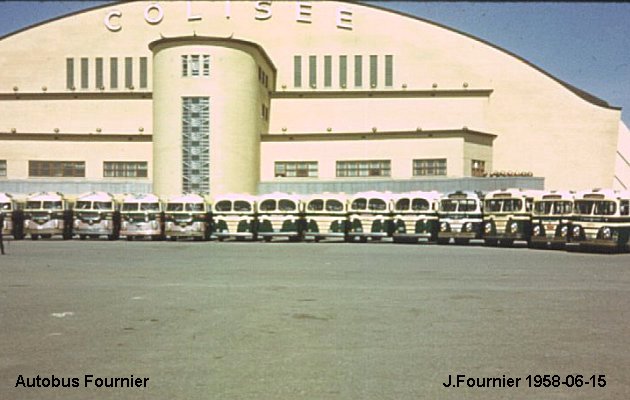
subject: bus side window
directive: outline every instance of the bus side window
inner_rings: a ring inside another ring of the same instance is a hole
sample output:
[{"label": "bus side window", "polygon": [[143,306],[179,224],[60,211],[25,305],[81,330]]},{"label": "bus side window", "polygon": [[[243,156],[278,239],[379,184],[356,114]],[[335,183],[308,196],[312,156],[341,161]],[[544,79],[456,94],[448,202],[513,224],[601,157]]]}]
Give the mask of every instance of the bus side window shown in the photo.
[{"label": "bus side window", "polygon": [[625,200],[620,202],[620,215],[630,215],[630,202],[629,200]]}]

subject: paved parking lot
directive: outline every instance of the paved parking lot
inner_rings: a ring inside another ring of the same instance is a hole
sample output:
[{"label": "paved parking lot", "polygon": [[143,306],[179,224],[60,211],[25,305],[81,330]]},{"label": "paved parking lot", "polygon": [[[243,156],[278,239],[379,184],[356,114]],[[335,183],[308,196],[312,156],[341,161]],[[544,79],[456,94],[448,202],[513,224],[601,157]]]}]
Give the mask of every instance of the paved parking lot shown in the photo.
[{"label": "paved parking lot", "polygon": [[[236,243],[64,241],[10,242],[7,256],[0,256],[0,399],[371,399],[541,399],[630,399],[630,255],[595,255],[545,251],[411,245],[320,243]],[[527,388],[527,375],[557,374],[567,383],[566,377],[604,375],[606,386]],[[449,376],[521,378],[519,388],[444,388]],[[26,384],[38,376],[52,382],[52,378],[77,379],[77,388],[26,388],[19,384],[20,375]],[[98,379],[119,377],[118,383],[144,381],[147,387],[97,388]]]}]

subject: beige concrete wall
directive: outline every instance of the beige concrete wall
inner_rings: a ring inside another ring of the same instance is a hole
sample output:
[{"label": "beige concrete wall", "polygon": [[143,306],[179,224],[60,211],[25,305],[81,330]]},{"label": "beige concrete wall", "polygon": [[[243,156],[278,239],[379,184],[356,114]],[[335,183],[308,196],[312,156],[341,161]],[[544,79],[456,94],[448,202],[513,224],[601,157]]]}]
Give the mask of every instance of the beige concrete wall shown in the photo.
[{"label": "beige concrete wall", "polygon": [[464,145],[463,174],[462,176],[471,176],[472,166],[472,160],[480,160],[485,162],[485,171],[489,172],[494,170],[493,155],[493,150],[492,145],[488,144],[465,142]]},{"label": "beige concrete wall", "polygon": [[[318,55],[318,90],[338,90],[338,55],[348,55],[348,89],[353,89],[354,55],[363,55],[363,90],[369,90],[369,55],[379,55],[379,90],[407,89],[411,90],[450,89],[461,89],[466,82],[469,89],[492,89],[482,121],[474,110],[455,117],[449,107],[420,103],[409,107],[414,111],[411,116],[396,115],[396,122],[383,119],[383,126],[417,125],[415,114],[430,116],[423,125],[440,125],[446,121],[474,120],[485,127],[484,131],[498,135],[494,143],[493,170],[528,170],[539,176],[545,176],[548,189],[604,187],[613,186],[620,112],[595,105],[579,97],[566,87],[511,55],[463,35],[426,22],[358,4],[339,2],[311,2],[310,22],[296,22],[298,2],[272,2],[271,13],[257,11],[254,2],[229,2],[207,2],[192,2],[190,15],[185,1],[159,2],[164,18],[158,23],[146,23],[144,13],[153,2],[132,2],[108,6],[43,25],[0,41],[0,93],[12,93],[13,86],[18,86],[20,92],[40,92],[44,84],[51,91],[65,92],[65,57],[119,57],[120,88],[122,83],[125,56],[152,57],[146,44],[160,38],[192,35],[236,38],[259,43],[269,55],[278,70],[276,87],[280,90],[293,90],[293,55],[303,56],[303,87],[307,81],[308,55]],[[300,120],[309,119],[318,130],[324,124],[311,115],[325,116],[332,111],[329,104],[321,102],[305,116],[301,111],[286,125],[306,129]],[[274,101],[272,111],[274,127],[279,126],[296,111],[300,111],[299,100],[293,101]],[[351,112],[342,129],[349,131],[361,131],[367,122],[357,106],[348,107]],[[394,87],[387,88],[383,86],[384,55],[394,55]],[[333,87],[323,89],[323,55],[333,55]],[[119,11],[121,15],[111,21],[123,28],[111,33],[102,22],[110,11]],[[343,11],[352,13],[352,29],[339,29],[337,17]],[[88,111],[76,126],[94,126]],[[49,120],[33,128],[40,132],[49,131]],[[127,125],[124,118],[111,130],[123,131]],[[393,104],[383,99],[375,109]],[[153,19],[158,12],[154,10],[147,15]],[[242,157],[235,148],[233,157]],[[144,114],[139,120],[149,120]]]},{"label": "beige concrete wall", "polygon": [[[55,161],[85,161],[86,169],[85,179],[94,181],[103,180],[123,180],[127,179],[142,182],[150,182],[153,165],[151,157],[151,142],[78,142],[56,141],[15,141],[11,140],[1,142],[2,149],[0,159],[7,159],[7,174],[10,179],[28,179],[28,160]],[[148,161],[148,178],[103,178],[103,161]],[[30,178],[34,180],[46,180],[46,178]],[[77,178],[54,178],[58,179],[79,179]]]},{"label": "beige concrete wall", "polygon": [[419,127],[426,130],[462,129],[465,125],[470,129],[485,132],[487,128],[485,120],[485,110],[488,99],[483,97],[479,98],[456,97],[456,98],[364,98],[357,99],[335,98],[315,99],[311,98],[295,99],[272,99],[273,111],[270,127],[270,133],[280,133],[284,127],[290,133],[326,133],[330,127],[333,133],[355,132],[370,132],[374,126],[380,131],[414,131]]},{"label": "beige concrete wall", "polygon": [[[156,167],[154,171],[154,191],[161,195],[171,195],[181,193],[182,186],[182,97],[193,96],[208,96],[210,104],[210,189],[213,194],[237,192],[256,192],[259,167],[259,136],[266,128],[267,124],[261,117],[261,103],[269,100],[261,97],[261,85],[258,79],[258,66],[263,60],[251,46],[229,42],[184,42],[155,47],[153,72],[155,77],[153,117],[155,129],[153,154]],[[181,77],[181,55],[208,54],[210,58],[210,75],[206,77]],[[266,71],[271,69],[266,65]]]},{"label": "beige concrete wall", "polygon": [[0,100],[0,132],[10,132],[13,127],[20,133],[53,133],[55,128],[59,129],[59,133],[96,133],[99,127],[102,134],[152,134],[152,120],[151,115],[152,103],[151,99],[118,99],[98,100],[94,99],[86,100],[64,99],[62,100]]},{"label": "beige concrete wall", "polygon": [[[464,138],[449,138],[447,139],[397,139],[354,141],[345,140],[324,142],[262,142],[261,147],[261,181],[287,181],[291,179],[301,181],[315,178],[274,178],[274,166],[276,161],[318,161],[319,180],[337,180],[368,179],[372,178],[336,178],[336,161],[391,160],[391,179],[408,179],[413,177],[413,159],[436,158],[447,158],[447,175],[451,177],[460,177],[464,175]],[[383,179],[381,176],[374,179]]]},{"label": "beige concrete wall", "polygon": [[620,121],[619,126],[619,131],[617,153],[615,159],[615,180],[613,184],[613,188],[621,190],[630,189],[630,131],[624,123]]}]

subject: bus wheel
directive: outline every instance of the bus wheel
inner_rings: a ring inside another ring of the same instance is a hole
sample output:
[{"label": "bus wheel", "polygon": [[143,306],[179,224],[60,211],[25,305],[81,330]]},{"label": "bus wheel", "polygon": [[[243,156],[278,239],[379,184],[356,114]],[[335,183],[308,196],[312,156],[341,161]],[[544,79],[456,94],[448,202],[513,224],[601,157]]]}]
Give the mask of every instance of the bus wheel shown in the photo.
[{"label": "bus wheel", "polygon": [[368,242],[368,238],[364,236],[363,236],[359,238],[359,241],[362,243],[366,243]]},{"label": "bus wheel", "polygon": [[458,245],[468,245],[469,243],[469,239],[455,239],[455,244]]},{"label": "bus wheel", "polygon": [[87,236],[83,234],[81,235],[79,235],[79,239],[82,240],[86,240]]},{"label": "bus wheel", "polygon": [[31,234],[31,239],[34,240],[38,240],[39,238],[39,236],[34,234]]},{"label": "bus wheel", "polygon": [[265,238],[264,236],[264,241],[266,242],[270,242],[272,241],[272,237],[270,236],[266,236]]},{"label": "bus wheel", "polygon": [[133,241],[133,236],[127,235],[126,238],[127,241]]},{"label": "bus wheel", "polygon": [[173,236],[169,237],[169,240],[172,241],[176,241],[177,239],[177,237]]},{"label": "bus wheel", "polygon": [[488,246],[497,246],[497,240],[495,239],[485,239],[484,242],[485,245]]}]

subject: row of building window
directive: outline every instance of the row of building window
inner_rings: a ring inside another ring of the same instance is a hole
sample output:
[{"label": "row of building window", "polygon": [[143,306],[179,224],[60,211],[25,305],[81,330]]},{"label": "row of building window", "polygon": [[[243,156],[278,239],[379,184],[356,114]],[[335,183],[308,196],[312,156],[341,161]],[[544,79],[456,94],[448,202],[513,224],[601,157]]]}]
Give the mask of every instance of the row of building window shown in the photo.
[{"label": "row of building window", "polygon": [[181,55],[182,69],[182,77],[199,77],[201,76],[208,77],[210,72],[210,57],[207,53],[202,55]]},{"label": "row of building window", "polygon": [[[387,177],[391,176],[391,160],[362,160],[360,161],[336,161],[336,177]],[[318,177],[318,161],[312,161],[288,162],[283,161],[281,162],[275,162],[275,177],[307,177],[314,178]],[[417,159],[413,161],[413,176],[447,176],[447,159]],[[472,160],[471,164],[472,176],[483,176],[485,172],[485,161],[479,160]]]},{"label": "row of building window", "polygon": [[[348,55],[341,55],[336,58],[337,62],[338,78],[338,86],[345,89],[348,85]],[[364,87],[363,76],[364,57],[361,55],[354,55],[353,60],[354,73],[353,80],[354,87],[359,88]],[[369,87],[374,88],[379,86],[379,55],[369,55]],[[316,55],[310,55],[308,58],[308,86],[315,89],[318,85],[318,59]],[[323,59],[324,65],[323,87],[328,88],[333,87],[333,56],[329,55],[325,55]],[[393,87],[393,55],[384,55],[384,87]],[[294,87],[299,88],[303,86],[303,64],[301,55],[294,55]]]},{"label": "row of building window", "polygon": [[[391,175],[391,160],[363,160],[361,161],[336,161],[336,177],[387,177]],[[85,177],[85,161],[29,161],[29,177]],[[111,161],[104,161],[103,166],[103,178],[148,178],[148,163],[140,161],[127,162]],[[275,177],[286,177],[293,178],[297,177],[318,178],[318,161],[310,161],[291,162],[280,161],[275,163]],[[413,176],[447,176],[447,159],[415,159],[413,163]],[[483,176],[485,172],[485,161],[479,160],[472,160],[471,164],[472,176],[476,177]],[[7,177],[7,160],[0,160],[0,177]]]},{"label": "row of building window", "polygon": [[[29,161],[29,177],[85,177],[85,161]],[[103,177],[108,178],[144,178],[148,177],[148,162],[111,162],[105,161],[103,164]],[[6,160],[3,165],[6,176]]]},{"label": "row of building window", "polygon": [[[79,84],[81,89],[88,89],[91,87],[98,89],[105,89],[105,71],[109,69],[109,89],[119,89],[119,57],[110,57],[108,60],[108,69],[105,65],[107,58],[97,57],[92,60],[86,57],[79,58]],[[135,59],[132,57],[124,57],[124,87],[130,89],[134,89],[134,69]],[[148,61],[147,57],[141,57],[137,59],[137,64],[139,72],[138,83],[139,88],[144,89],[148,87]],[[77,88],[75,78],[75,58],[66,58],[66,85],[67,89],[73,90]],[[90,84],[91,78],[94,86]],[[93,75],[89,72],[93,70]],[[92,63],[93,67],[89,67]]]}]

